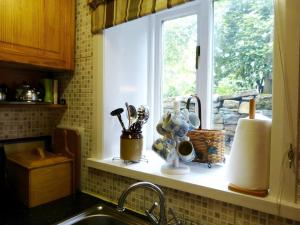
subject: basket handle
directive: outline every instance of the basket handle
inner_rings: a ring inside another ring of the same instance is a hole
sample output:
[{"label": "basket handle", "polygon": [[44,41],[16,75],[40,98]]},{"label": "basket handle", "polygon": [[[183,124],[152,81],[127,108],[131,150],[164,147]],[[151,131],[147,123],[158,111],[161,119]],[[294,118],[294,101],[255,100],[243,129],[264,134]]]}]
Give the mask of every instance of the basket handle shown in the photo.
[{"label": "basket handle", "polygon": [[191,95],[188,99],[187,101],[186,108],[189,110],[191,100],[194,98],[197,100],[198,110],[198,116],[200,121],[200,125],[198,129],[200,130],[202,129],[201,125],[202,127],[201,112],[201,102],[198,96],[196,95]]}]

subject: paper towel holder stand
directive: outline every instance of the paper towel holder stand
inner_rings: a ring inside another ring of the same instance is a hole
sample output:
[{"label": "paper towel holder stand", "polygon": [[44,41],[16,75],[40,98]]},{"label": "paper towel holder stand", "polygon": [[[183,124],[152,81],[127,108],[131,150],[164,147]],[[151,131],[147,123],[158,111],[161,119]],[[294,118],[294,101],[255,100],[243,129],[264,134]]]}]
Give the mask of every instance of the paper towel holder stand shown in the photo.
[{"label": "paper towel holder stand", "polygon": [[[237,192],[244,194],[246,194],[258,197],[266,197],[268,194],[268,190],[254,190],[245,188],[235,185],[229,182],[228,189],[232,191]],[[255,101],[254,99],[250,99],[249,104],[249,119],[255,119],[255,110],[256,112],[255,105]]]},{"label": "paper towel holder stand", "polygon": [[266,197],[268,194],[268,190],[252,190],[240,187],[230,183],[228,186],[228,189],[232,191],[237,192],[244,194],[252,195],[258,197]]}]

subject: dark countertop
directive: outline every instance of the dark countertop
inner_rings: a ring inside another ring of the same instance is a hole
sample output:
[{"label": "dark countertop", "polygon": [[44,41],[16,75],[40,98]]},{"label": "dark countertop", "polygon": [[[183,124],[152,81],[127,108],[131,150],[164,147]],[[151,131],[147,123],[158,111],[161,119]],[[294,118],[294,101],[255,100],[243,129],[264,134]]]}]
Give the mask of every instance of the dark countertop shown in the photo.
[{"label": "dark countertop", "polygon": [[93,206],[104,202],[92,196],[79,192],[75,194],[52,202],[39,206],[32,208],[28,208],[21,203],[15,200],[11,194],[6,194],[6,195],[2,192],[0,196],[0,224],[3,225],[49,225],[62,220],[66,218],[70,217]]}]

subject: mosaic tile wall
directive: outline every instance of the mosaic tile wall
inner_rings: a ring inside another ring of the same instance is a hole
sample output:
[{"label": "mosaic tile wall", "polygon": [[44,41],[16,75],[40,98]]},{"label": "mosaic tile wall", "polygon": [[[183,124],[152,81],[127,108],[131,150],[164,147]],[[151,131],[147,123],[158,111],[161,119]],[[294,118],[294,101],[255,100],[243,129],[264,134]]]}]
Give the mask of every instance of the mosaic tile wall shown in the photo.
[{"label": "mosaic tile wall", "polygon": [[0,140],[10,139],[39,136],[51,135],[55,127],[59,122],[63,114],[63,110],[57,110],[42,108],[13,109],[7,108],[0,108]]},{"label": "mosaic tile wall", "polygon": [[[63,96],[67,101],[68,107],[62,118],[61,123],[70,126],[84,128],[84,140],[82,152],[82,190],[91,193],[111,202],[116,202],[122,190],[132,183],[136,182],[136,180],[86,167],[86,158],[90,156],[92,151],[92,130],[93,118],[91,113],[93,104],[92,75],[92,38],[90,30],[90,11],[86,4],[87,0],[77,0],[76,9],[76,33],[75,72],[73,77],[64,76],[62,88]],[[280,218],[267,214],[253,210],[214,200],[167,188],[162,188],[166,194],[168,208],[169,207],[173,208],[180,218],[184,220],[186,225],[194,225],[198,224],[213,225],[260,225],[264,224],[271,225],[300,225],[300,222],[296,222],[288,219]],[[149,208],[156,197],[153,193],[146,190],[139,190],[129,195],[127,206],[136,211],[143,212],[145,208]]]},{"label": "mosaic tile wall", "polygon": [[[183,221],[185,225],[265,225],[300,225],[300,222],[293,221],[289,219],[278,217],[254,210],[203,197],[168,188],[162,187],[166,197],[167,208],[172,208],[176,213],[179,218]],[[88,191],[106,200],[116,203],[123,190],[131,184],[138,181],[133,179],[94,169],[90,168],[88,172],[89,175],[87,181],[89,182]],[[138,189],[138,190],[130,194],[126,203],[126,207],[141,213],[150,208],[154,201],[158,201],[157,196],[151,192],[143,189]],[[168,219],[172,218],[169,212],[168,214]],[[160,212],[156,209],[156,213]]]},{"label": "mosaic tile wall", "polygon": [[92,116],[93,99],[92,78],[92,42],[91,27],[90,12],[86,0],[78,0],[76,3],[76,34],[75,57],[75,71],[72,77],[65,75],[61,81],[61,93],[63,93],[62,97],[66,99],[68,107],[63,116],[61,122],[62,125],[66,125],[69,127],[82,128],[84,132],[82,142],[83,147],[81,156],[82,158],[82,169],[81,173],[82,177],[82,189],[87,191],[88,177],[86,163],[85,159],[89,157],[91,152],[92,138],[92,123],[93,125]]}]

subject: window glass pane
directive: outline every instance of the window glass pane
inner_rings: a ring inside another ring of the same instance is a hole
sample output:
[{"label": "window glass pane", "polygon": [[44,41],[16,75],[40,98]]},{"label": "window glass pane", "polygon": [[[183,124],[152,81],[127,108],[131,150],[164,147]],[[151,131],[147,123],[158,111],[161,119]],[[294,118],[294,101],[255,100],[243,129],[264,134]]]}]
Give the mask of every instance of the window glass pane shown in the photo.
[{"label": "window glass pane", "polygon": [[178,97],[188,96],[196,93],[196,81],[195,58],[195,54],[197,43],[197,15],[192,15],[165,21],[163,24],[162,35],[162,51],[163,56],[162,65],[162,82],[163,104],[163,110],[164,112],[172,110],[174,99]]},{"label": "window glass pane", "polygon": [[232,141],[237,123],[239,118],[247,117],[249,109],[248,106],[249,99],[256,98],[256,113],[271,118],[272,116],[272,59],[273,41],[272,37],[273,33],[273,0],[220,0],[214,2],[214,68],[213,97],[213,124],[216,129],[226,129],[226,144],[229,150]]}]

